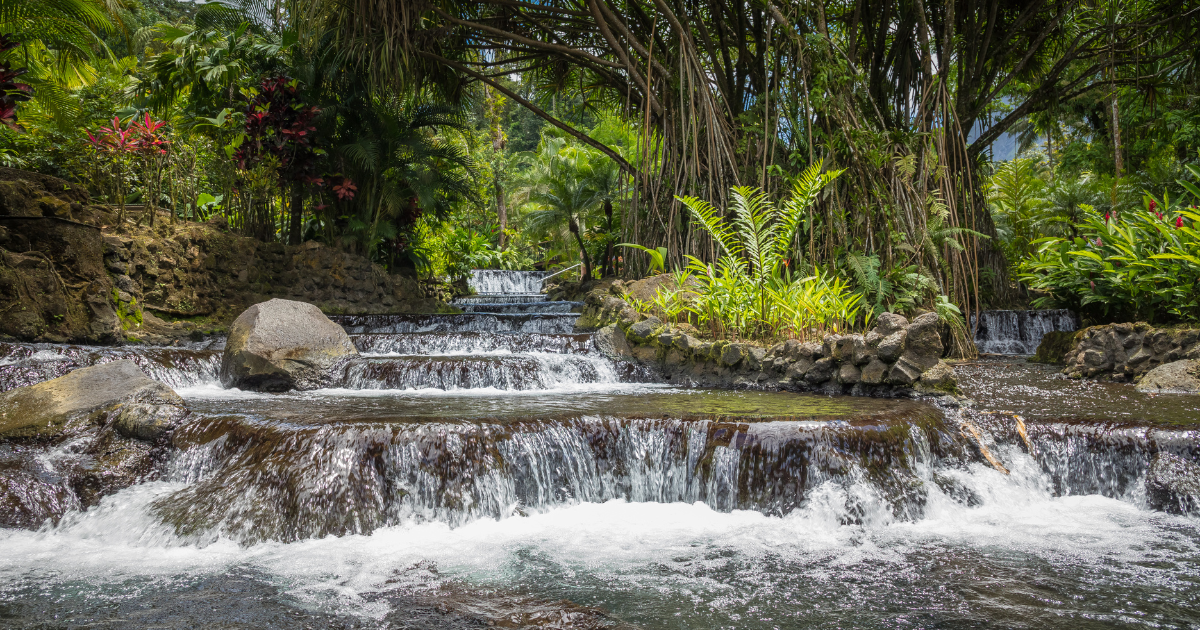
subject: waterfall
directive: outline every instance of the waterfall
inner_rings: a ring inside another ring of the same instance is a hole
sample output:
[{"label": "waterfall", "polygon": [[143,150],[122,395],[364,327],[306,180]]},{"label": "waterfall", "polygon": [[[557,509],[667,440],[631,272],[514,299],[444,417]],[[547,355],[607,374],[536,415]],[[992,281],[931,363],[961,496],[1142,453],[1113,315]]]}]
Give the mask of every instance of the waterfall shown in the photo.
[{"label": "waterfall", "polygon": [[[157,501],[155,509],[180,535],[200,542],[225,535],[246,543],[362,533],[403,522],[435,521],[458,525],[482,518],[507,518],[583,502],[701,502],[718,511],[749,510],[782,516],[810,503],[830,487],[841,488],[835,514],[845,523],[860,523],[867,517],[906,521],[921,520],[932,492],[971,506],[985,500],[972,469],[989,474],[976,442],[959,430],[959,417],[913,408],[905,416],[844,422],[751,422],[587,416],[511,423],[445,422],[307,427],[226,417],[197,420],[181,430],[176,440],[186,448],[172,463],[168,478],[188,486]],[[1057,496],[1092,494],[1141,502],[1141,484],[1154,453],[1165,450],[1195,457],[1195,431],[1130,428],[1101,432],[1070,424],[1030,425],[1032,455],[1009,423],[987,415],[969,419],[983,428],[982,445],[1011,470],[1012,483]]]},{"label": "waterfall", "polygon": [[[1055,310],[1029,310],[1023,311],[1005,310],[983,311],[978,320],[978,328],[975,339],[979,353],[1018,355],[1030,355],[1035,354],[1043,336],[1049,332],[1062,331],[1075,331],[1078,327],[1078,320],[1073,312],[1063,309]],[[974,315],[971,324],[976,324]]]},{"label": "waterfall", "polygon": [[20,344],[0,343],[0,391],[33,384],[59,377],[80,368],[123,359],[132,360],[149,376],[174,388],[187,387],[217,382],[221,353],[216,350],[196,350],[168,347],[107,347],[52,344]]},{"label": "waterfall", "polygon": [[472,271],[467,284],[478,294],[507,294],[528,295],[541,293],[543,280],[550,274],[548,272],[526,271],[483,270],[477,269]]}]

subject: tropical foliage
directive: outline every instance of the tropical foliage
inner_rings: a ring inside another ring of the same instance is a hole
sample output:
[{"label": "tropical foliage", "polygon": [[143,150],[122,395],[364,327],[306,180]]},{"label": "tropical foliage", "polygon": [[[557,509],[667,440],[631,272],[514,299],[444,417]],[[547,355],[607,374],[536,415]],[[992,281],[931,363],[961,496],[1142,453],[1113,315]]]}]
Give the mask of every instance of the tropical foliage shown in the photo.
[{"label": "tropical foliage", "polygon": [[[1075,226],[1075,237],[1045,237],[1034,241],[1037,251],[1020,264],[1020,278],[1032,288],[1046,294],[1034,301],[1037,306],[1072,308],[1096,319],[1109,320],[1141,320],[1153,322],[1200,321],[1200,214],[1195,205],[1185,205],[1180,198],[1164,194],[1160,196],[1146,195],[1143,208],[1130,211],[1099,213],[1090,206],[1082,206],[1084,220]],[[1200,188],[1183,181],[1193,202],[1200,201]],[[1200,178],[1200,171],[1191,166],[1192,173]]]}]

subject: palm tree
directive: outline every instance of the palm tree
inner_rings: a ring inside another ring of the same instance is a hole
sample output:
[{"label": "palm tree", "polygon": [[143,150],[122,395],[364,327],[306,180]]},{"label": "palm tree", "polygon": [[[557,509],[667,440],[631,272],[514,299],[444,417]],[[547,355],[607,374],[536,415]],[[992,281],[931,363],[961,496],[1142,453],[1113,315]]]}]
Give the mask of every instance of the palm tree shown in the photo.
[{"label": "palm tree", "polygon": [[467,128],[458,110],[449,106],[422,103],[413,97],[384,96],[369,97],[363,92],[344,100],[338,107],[340,133],[348,135],[336,151],[360,190],[355,202],[357,213],[350,226],[364,254],[374,255],[380,243],[412,228],[414,223],[424,215],[439,220],[448,215],[453,203],[474,194],[471,180],[473,166],[464,148],[448,137],[445,131],[462,131]]},{"label": "palm tree", "polygon": [[580,278],[590,277],[592,263],[582,237],[589,214],[595,211],[603,198],[596,175],[598,164],[591,152],[568,144],[564,139],[551,137],[543,140],[540,151],[534,155],[524,179],[528,183],[518,192],[532,209],[523,216],[525,227],[535,232],[559,234],[565,225],[579,249],[583,267]]}]

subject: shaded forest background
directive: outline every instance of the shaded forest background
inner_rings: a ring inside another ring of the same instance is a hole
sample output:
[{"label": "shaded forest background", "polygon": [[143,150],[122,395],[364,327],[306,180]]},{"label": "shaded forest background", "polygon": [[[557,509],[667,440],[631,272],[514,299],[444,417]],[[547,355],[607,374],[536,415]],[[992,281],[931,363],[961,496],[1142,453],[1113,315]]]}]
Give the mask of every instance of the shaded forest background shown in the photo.
[{"label": "shaded forest background", "polygon": [[[812,169],[832,175],[802,206],[771,275],[781,296],[802,277],[821,277],[858,298],[857,317],[932,309],[965,322],[982,307],[1070,306],[1097,318],[1197,319],[1196,290],[1200,275],[1189,165],[1200,161],[1196,3],[1156,1],[852,0],[837,2],[690,0],[337,0],[191,4],[169,0],[4,0],[0,5],[6,89],[0,162],[84,182],[133,221],[224,219],[231,229],[265,240],[320,240],[370,257],[395,272],[453,279],[472,267],[561,268],[579,263],[588,276],[693,270],[711,294],[719,272],[714,265],[729,253],[684,199],[706,200],[733,225],[754,187],[765,203],[784,204]],[[997,165],[992,147],[1002,138],[1018,141],[1018,159]],[[1108,234],[1116,227],[1130,245],[1121,249]],[[1176,295],[1146,308],[1147,294]]]}]

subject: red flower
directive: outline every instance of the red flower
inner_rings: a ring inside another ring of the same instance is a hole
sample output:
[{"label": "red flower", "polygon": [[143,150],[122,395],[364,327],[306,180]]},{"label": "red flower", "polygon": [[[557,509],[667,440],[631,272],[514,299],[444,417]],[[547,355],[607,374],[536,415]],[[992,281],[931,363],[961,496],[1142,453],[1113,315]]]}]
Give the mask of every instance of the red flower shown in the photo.
[{"label": "red flower", "polygon": [[1164,219],[1164,215],[1161,213],[1155,212],[1156,217],[1160,220],[1162,220]]},{"label": "red flower", "polygon": [[1152,200],[1150,200],[1148,206],[1150,211],[1154,212],[1155,211],[1157,206],[1156,201]]},{"label": "red flower", "polygon": [[1176,221],[1175,224],[1176,228],[1182,228],[1184,223],[1183,221],[1183,217],[1182,216],[1178,216]]},{"label": "red flower", "polygon": [[1110,213],[1106,213],[1104,217],[1106,223],[1109,222],[1109,221],[1111,217]]}]

